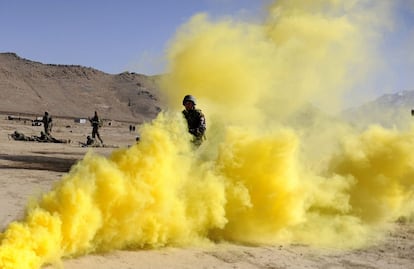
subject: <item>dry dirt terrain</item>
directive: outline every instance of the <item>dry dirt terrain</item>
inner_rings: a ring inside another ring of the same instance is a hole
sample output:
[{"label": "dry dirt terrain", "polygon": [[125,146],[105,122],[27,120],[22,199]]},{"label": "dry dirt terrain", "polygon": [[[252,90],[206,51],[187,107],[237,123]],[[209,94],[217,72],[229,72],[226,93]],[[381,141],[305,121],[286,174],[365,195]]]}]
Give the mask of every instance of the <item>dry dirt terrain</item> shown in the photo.
[{"label": "dry dirt terrain", "polygon": [[[301,245],[252,246],[219,243],[201,247],[190,247],[185,249],[169,248],[153,250],[119,250],[107,253],[89,255],[63,261],[64,268],[70,269],[81,268],[98,269],[163,268],[278,268],[282,269],[293,268],[321,268],[325,269],[344,268],[381,268],[385,269],[402,268],[414,268],[414,228],[412,224],[402,223],[395,223],[396,229],[385,236],[385,241],[366,249],[341,251],[329,249],[316,249],[309,246]],[[78,141],[84,142],[86,137],[91,131],[89,124],[83,124],[75,123],[71,120],[56,120],[53,132],[56,138],[70,139],[71,143],[66,144],[52,143],[26,142],[11,140],[8,135],[17,130],[27,135],[38,135],[43,128],[39,126],[32,126],[29,121],[7,120],[7,114],[0,116],[0,207],[0,219],[1,229],[4,230],[11,221],[22,218],[26,204],[29,198],[48,191],[54,183],[67,173],[71,166],[83,157],[89,148],[80,147]],[[107,123],[101,133],[105,143],[113,146],[126,147],[135,142],[136,133],[130,131],[127,123],[112,122],[110,127]],[[114,148],[92,148],[95,152],[104,155],[109,155]]]}]

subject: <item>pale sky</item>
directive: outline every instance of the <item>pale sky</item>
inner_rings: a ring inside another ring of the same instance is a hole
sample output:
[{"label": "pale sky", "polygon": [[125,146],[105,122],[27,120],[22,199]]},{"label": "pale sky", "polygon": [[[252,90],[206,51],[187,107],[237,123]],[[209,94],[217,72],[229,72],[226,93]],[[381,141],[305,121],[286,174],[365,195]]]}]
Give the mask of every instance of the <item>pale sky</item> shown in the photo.
[{"label": "pale sky", "polygon": [[92,67],[108,73],[115,74],[128,71],[151,75],[161,73],[163,69],[163,56],[168,42],[175,34],[177,29],[194,15],[201,12],[209,13],[212,17],[233,16],[258,17],[265,1],[258,0],[114,0],[0,0],[0,29],[1,35],[0,52],[15,52],[21,57],[31,60],[49,64],[72,64]]}]

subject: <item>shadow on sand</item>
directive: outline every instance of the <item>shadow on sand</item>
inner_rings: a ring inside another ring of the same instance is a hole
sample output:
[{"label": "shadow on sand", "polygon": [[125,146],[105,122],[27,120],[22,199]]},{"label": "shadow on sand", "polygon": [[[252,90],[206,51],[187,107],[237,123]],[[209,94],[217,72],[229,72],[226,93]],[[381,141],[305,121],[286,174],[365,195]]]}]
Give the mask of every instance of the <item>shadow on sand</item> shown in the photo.
[{"label": "shadow on sand", "polygon": [[80,159],[76,158],[67,158],[55,157],[32,155],[14,155],[0,154],[0,160],[10,161],[11,163],[0,163],[0,169],[18,169],[41,170],[45,170],[59,172],[68,172],[73,165]]}]

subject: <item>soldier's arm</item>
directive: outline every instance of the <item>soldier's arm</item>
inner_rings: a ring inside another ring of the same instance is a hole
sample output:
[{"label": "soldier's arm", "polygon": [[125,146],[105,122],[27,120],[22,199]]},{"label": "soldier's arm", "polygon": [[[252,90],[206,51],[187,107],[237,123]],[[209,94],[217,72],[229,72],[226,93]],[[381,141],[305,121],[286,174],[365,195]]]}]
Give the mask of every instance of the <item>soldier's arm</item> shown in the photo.
[{"label": "soldier's arm", "polygon": [[201,136],[203,135],[206,129],[206,123],[204,114],[200,111],[199,112],[199,125],[196,130],[196,135]]}]

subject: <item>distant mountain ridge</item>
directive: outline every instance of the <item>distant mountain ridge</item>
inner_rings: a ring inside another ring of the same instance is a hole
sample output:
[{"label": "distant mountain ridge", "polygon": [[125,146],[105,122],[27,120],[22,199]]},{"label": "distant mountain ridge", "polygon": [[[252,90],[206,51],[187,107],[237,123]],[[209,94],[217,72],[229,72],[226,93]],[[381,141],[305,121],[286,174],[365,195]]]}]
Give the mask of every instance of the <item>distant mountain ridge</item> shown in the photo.
[{"label": "distant mountain ridge", "polygon": [[[49,111],[52,116],[74,118],[92,116],[96,109],[104,118],[122,121],[141,123],[155,118],[163,106],[157,84],[158,76],[149,76],[128,72],[117,74],[108,74],[93,68],[74,65],[45,64],[22,58],[14,53],[0,53],[0,112],[16,114],[42,115],[45,111]],[[373,124],[380,124],[386,127],[408,127],[414,119],[411,115],[411,109],[414,109],[414,91],[401,91],[391,94],[385,94],[372,101],[357,107],[345,110],[338,116],[356,126],[364,127]],[[314,110],[311,114],[317,113]]]},{"label": "distant mountain ridge", "polygon": [[341,113],[341,117],[355,125],[363,127],[372,124],[379,124],[385,127],[392,128],[392,127],[405,128],[411,125],[414,120],[414,118],[411,114],[411,110],[414,109],[414,91],[402,91],[391,94],[385,94],[372,101],[351,109],[347,109]]},{"label": "distant mountain ridge", "polygon": [[45,110],[55,117],[81,117],[92,116],[95,109],[104,118],[122,121],[127,121],[139,123],[149,120],[155,117],[161,109],[157,84],[158,77],[126,72],[114,75],[105,73],[93,68],[76,65],[67,65],[45,64],[25,59],[14,53],[0,53],[0,111],[18,114],[43,114]]}]

